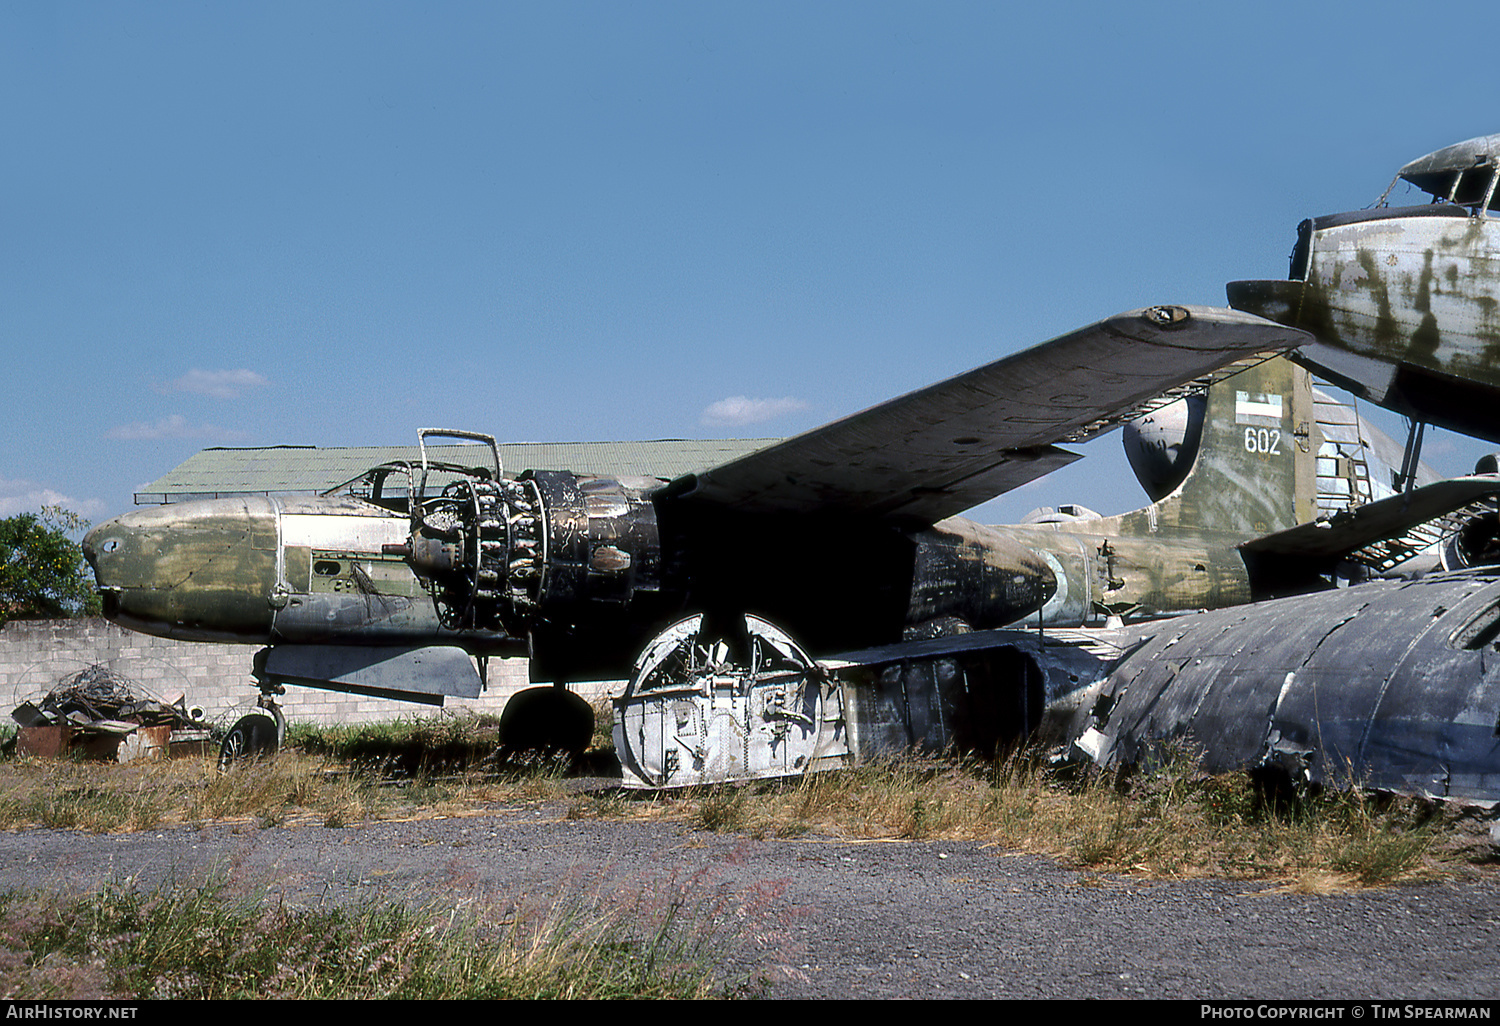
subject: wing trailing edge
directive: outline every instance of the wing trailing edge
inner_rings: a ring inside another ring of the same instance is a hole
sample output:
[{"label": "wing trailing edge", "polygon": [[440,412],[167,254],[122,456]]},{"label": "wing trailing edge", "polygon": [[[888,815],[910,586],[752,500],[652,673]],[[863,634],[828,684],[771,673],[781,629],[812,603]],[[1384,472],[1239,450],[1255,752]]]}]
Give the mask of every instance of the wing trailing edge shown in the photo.
[{"label": "wing trailing edge", "polygon": [[756,513],[834,513],[894,517],[932,523],[1040,477],[1079,458],[1058,443],[1082,442],[1252,363],[1311,341],[1306,333],[1239,311],[1213,307],[1157,306],[1118,315],[947,380],[891,400],[699,474],[673,482],[666,495]]}]

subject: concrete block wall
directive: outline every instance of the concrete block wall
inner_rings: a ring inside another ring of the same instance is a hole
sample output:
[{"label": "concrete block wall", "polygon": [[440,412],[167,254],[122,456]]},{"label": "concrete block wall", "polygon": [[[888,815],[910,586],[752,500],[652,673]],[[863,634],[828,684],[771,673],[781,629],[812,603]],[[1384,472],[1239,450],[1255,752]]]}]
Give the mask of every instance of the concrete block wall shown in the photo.
[{"label": "concrete block wall", "polygon": [[[174,641],[128,631],[102,619],[11,621],[0,628],[0,723],[8,720],[8,712],[23,701],[45,695],[58,680],[94,664],[102,664],[132,680],[158,698],[169,699],[183,693],[189,706],[202,706],[210,720],[254,704],[258,694],[250,672],[257,646]],[[441,714],[439,707],[290,686],[279,701],[288,719],[328,724],[365,722]],[[446,698],[443,709],[498,713],[510,695],[529,686],[526,660],[491,660],[488,669],[488,690],[477,700]],[[575,688],[590,702],[608,690],[604,684]]]}]

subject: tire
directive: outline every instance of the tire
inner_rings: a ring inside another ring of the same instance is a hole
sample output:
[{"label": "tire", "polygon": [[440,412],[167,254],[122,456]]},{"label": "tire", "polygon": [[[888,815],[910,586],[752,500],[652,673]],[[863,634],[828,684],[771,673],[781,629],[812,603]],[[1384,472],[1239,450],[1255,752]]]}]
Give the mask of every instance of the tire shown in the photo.
[{"label": "tire", "polygon": [[254,759],[273,754],[277,751],[277,724],[269,716],[253,713],[242,717],[230,728],[221,745],[218,764],[221,771],[247,759]]},{"label": "tire", "polygon": [[563,752],[576,755],[587,748],[592,738],[594,719],[592,707],[581,697],[563,688],[549,687],[535,687],[520,691],[508,700],[502,712],[499,728],[499,739],[502,749],[513,752],[529,751],[546,753]]}]

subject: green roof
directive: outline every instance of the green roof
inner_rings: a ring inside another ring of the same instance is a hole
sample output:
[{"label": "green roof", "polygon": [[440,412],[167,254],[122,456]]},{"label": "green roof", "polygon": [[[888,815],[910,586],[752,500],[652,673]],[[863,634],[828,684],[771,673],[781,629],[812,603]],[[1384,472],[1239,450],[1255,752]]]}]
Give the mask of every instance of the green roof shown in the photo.
[{"label": "green roof", "polygon": [[[318,494],[358,477],[371,467],[399,460],[421,462],[417,445],[320,448],[308,446],[277,446],[250,448],[212,448],[203,450],[135,494],[134,501],[140,505],[249,494]],[[671,478],[706,470],[780,441],[776,438],[753,439],[679,440],[540,443],[503,443],[498,446],[506,475],[526,469],[569,470],[582,474]],[[471,466],[492,464],[486,445],[427,445],[429,460]]]}]

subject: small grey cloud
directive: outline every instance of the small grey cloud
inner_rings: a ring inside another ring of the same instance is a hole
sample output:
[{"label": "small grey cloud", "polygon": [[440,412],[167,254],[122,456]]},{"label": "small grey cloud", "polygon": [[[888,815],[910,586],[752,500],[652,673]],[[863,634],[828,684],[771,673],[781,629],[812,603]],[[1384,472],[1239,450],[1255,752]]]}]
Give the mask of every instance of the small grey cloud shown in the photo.
[{"label": "small grey cloud", "polygon": [[699,421],[706,426],[738,426],[763,422],[809,408],[809,403],[792,397],[774,398],[752,398],[744,396],[731,396],[713,403],[706,407]]},{"label": "small grey cloud", "polygon": [[76,499],[34,482],[22,479],[10,480],[0,478],[0,516],[7,517],[26,512],[38,512],[44,506],[59,506],[86,517],[96,517],[105,512],[105,505],[100,499]]},{"label": "small grey cloud", "polygon": [[181,414],[174,414],[152,423],[138,421],[115,427],[106,432],[106,438],[121,440],[200,439],[220,441],[239,441],[248,437],[243,432],[222,428],[209,424],[192,425]]},{"label": "small grey cloud", "polygon": [[195,368],[178,378],[164,384],[152,386],[159,393],[184,392],[203,395],[220,399],[233,399],[252,389],[263,387],[269,383],[265,377],[256,372],[246,369],[224,370],[204,370]]}]

